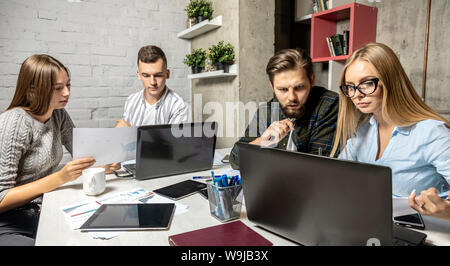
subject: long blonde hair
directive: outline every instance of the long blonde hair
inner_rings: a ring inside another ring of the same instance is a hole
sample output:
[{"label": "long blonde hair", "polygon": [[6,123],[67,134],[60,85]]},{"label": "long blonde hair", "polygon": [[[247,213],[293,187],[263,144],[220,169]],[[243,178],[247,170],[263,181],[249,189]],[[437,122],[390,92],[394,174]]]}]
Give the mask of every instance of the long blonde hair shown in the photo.
[{"label": "long blonde hair", "polygon": [[[450,127],[450,122],[437,113],[424,103],[418,95],[406,74],[398,58],[391,48],[381,43],[370,43],[354,52],[348,59],[341,74],[340,81],[341,85],[345,83],[345,75],[348,67],[356,61],[361,60],[369,63],[372,65],[376,75],[383,85],[378,88],[383,90],[382,107],[382,115],[384,120],[398,126],[408,126],[424,120],[431,119],[440,120],[446,123],[447,127]],[[362,114],[354,105],[353,102],[340,91],[339,94],[339,110],[336,135],[333,148],[330,156],[334,157],[337,151],[343,151],[348,139],[356,135],[358,129],[372,114]]]}]

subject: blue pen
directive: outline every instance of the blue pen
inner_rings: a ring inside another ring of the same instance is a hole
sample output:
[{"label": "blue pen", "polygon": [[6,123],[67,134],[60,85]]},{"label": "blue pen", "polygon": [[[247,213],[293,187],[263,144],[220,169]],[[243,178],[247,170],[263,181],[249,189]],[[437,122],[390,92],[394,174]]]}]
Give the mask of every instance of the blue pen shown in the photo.
[{"label": "blue pen", "polygon": [[227,187],[228,185],[228,180],[227,175],[223,175],[221,179],[222,185],[223,187]]},{"label": "blue pen", "polygon": [[221,181],[221,177],[219,176],[215,176],[214,178],[215,184],[217,187],[221,187],[222,186]]},{"label": "blue pen", "polygon": [[209,176],[194,176],[193,179],[208,179],[212,177]]},{"label": "blue pen", "polygon": [[230,185],[233,186],[236,184],[236,176],[233,176],[231,180]]},{"label": "blue pen", "polygon": [[216,180],[214,175],[214,171],[211,171],[211,177],[213,180],[213,185],[217,185]]}]

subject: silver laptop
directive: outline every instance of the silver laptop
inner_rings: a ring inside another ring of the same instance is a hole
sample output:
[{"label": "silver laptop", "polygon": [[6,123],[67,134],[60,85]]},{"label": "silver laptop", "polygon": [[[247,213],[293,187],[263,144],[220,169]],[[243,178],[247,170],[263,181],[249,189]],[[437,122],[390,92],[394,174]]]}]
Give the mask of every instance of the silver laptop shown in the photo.
[{"label": "silver laptop", "polygon": [[266,229],[303,245],[392,245],[401,240],[394,239],[393,235],[400,232],[408,237],[411,233],[415,239],[406,239],[404,243],[422,243],[427,235],[392,225],[392,192],[391,169],[387,167],[341,160],[307,154],[267,148],[242,143],[238,143],[239,163],[247,212],[249,220]]}]

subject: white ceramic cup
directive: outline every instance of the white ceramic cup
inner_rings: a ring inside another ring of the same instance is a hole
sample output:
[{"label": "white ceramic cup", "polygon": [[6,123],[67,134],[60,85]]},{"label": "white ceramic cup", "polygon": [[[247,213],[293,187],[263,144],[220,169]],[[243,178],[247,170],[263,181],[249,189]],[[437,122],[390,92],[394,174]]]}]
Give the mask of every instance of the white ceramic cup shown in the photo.
[{"label": "white ceramic cup", "polygon": [[105,190],[106,185],[105,174],[105,169],[103,168],[89,168],[82,171],[83,185],[83,189],[86,195],[90,195],[91,196],[100,194],[104,192]]}]

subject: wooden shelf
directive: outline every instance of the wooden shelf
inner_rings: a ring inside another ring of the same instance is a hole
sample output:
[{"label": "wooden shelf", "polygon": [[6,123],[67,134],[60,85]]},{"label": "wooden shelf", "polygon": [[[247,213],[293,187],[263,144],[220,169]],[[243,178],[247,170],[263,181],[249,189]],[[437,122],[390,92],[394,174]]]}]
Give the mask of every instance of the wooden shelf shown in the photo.
[{"label": "wooden shelf", "polygon": [[[354,51],[364,46],[365,44],[376,41],[377,8],[372,7],[356,3],[352,3],[345,5],[320,12],[312,14],[311,25],[311,57],[313,62],[336,61],[346,60]],[[345,20],[350,20],[349,55],[330,57],[330,52],[326,38],[336,34],[337,32],[337,22]]]},{"label": "wooden shelf", "polygon": [[188,75],[188,79],[207,79],[216,78],[229,77],[233,77],[237,76],[237,65],[235,64],[229,66],[229,73],[224,73],[224,71],[222,70],[206,72],[204,72],[196,74],[190,74]]},{"label": "wooden shelf", "polygon": [[222,16],[219,16],[211,20],[209,20],[203,21],[177,34],[178,39],[179,38],[186,39],[191,39],[207,32],[215,29],[222,26]]}]

